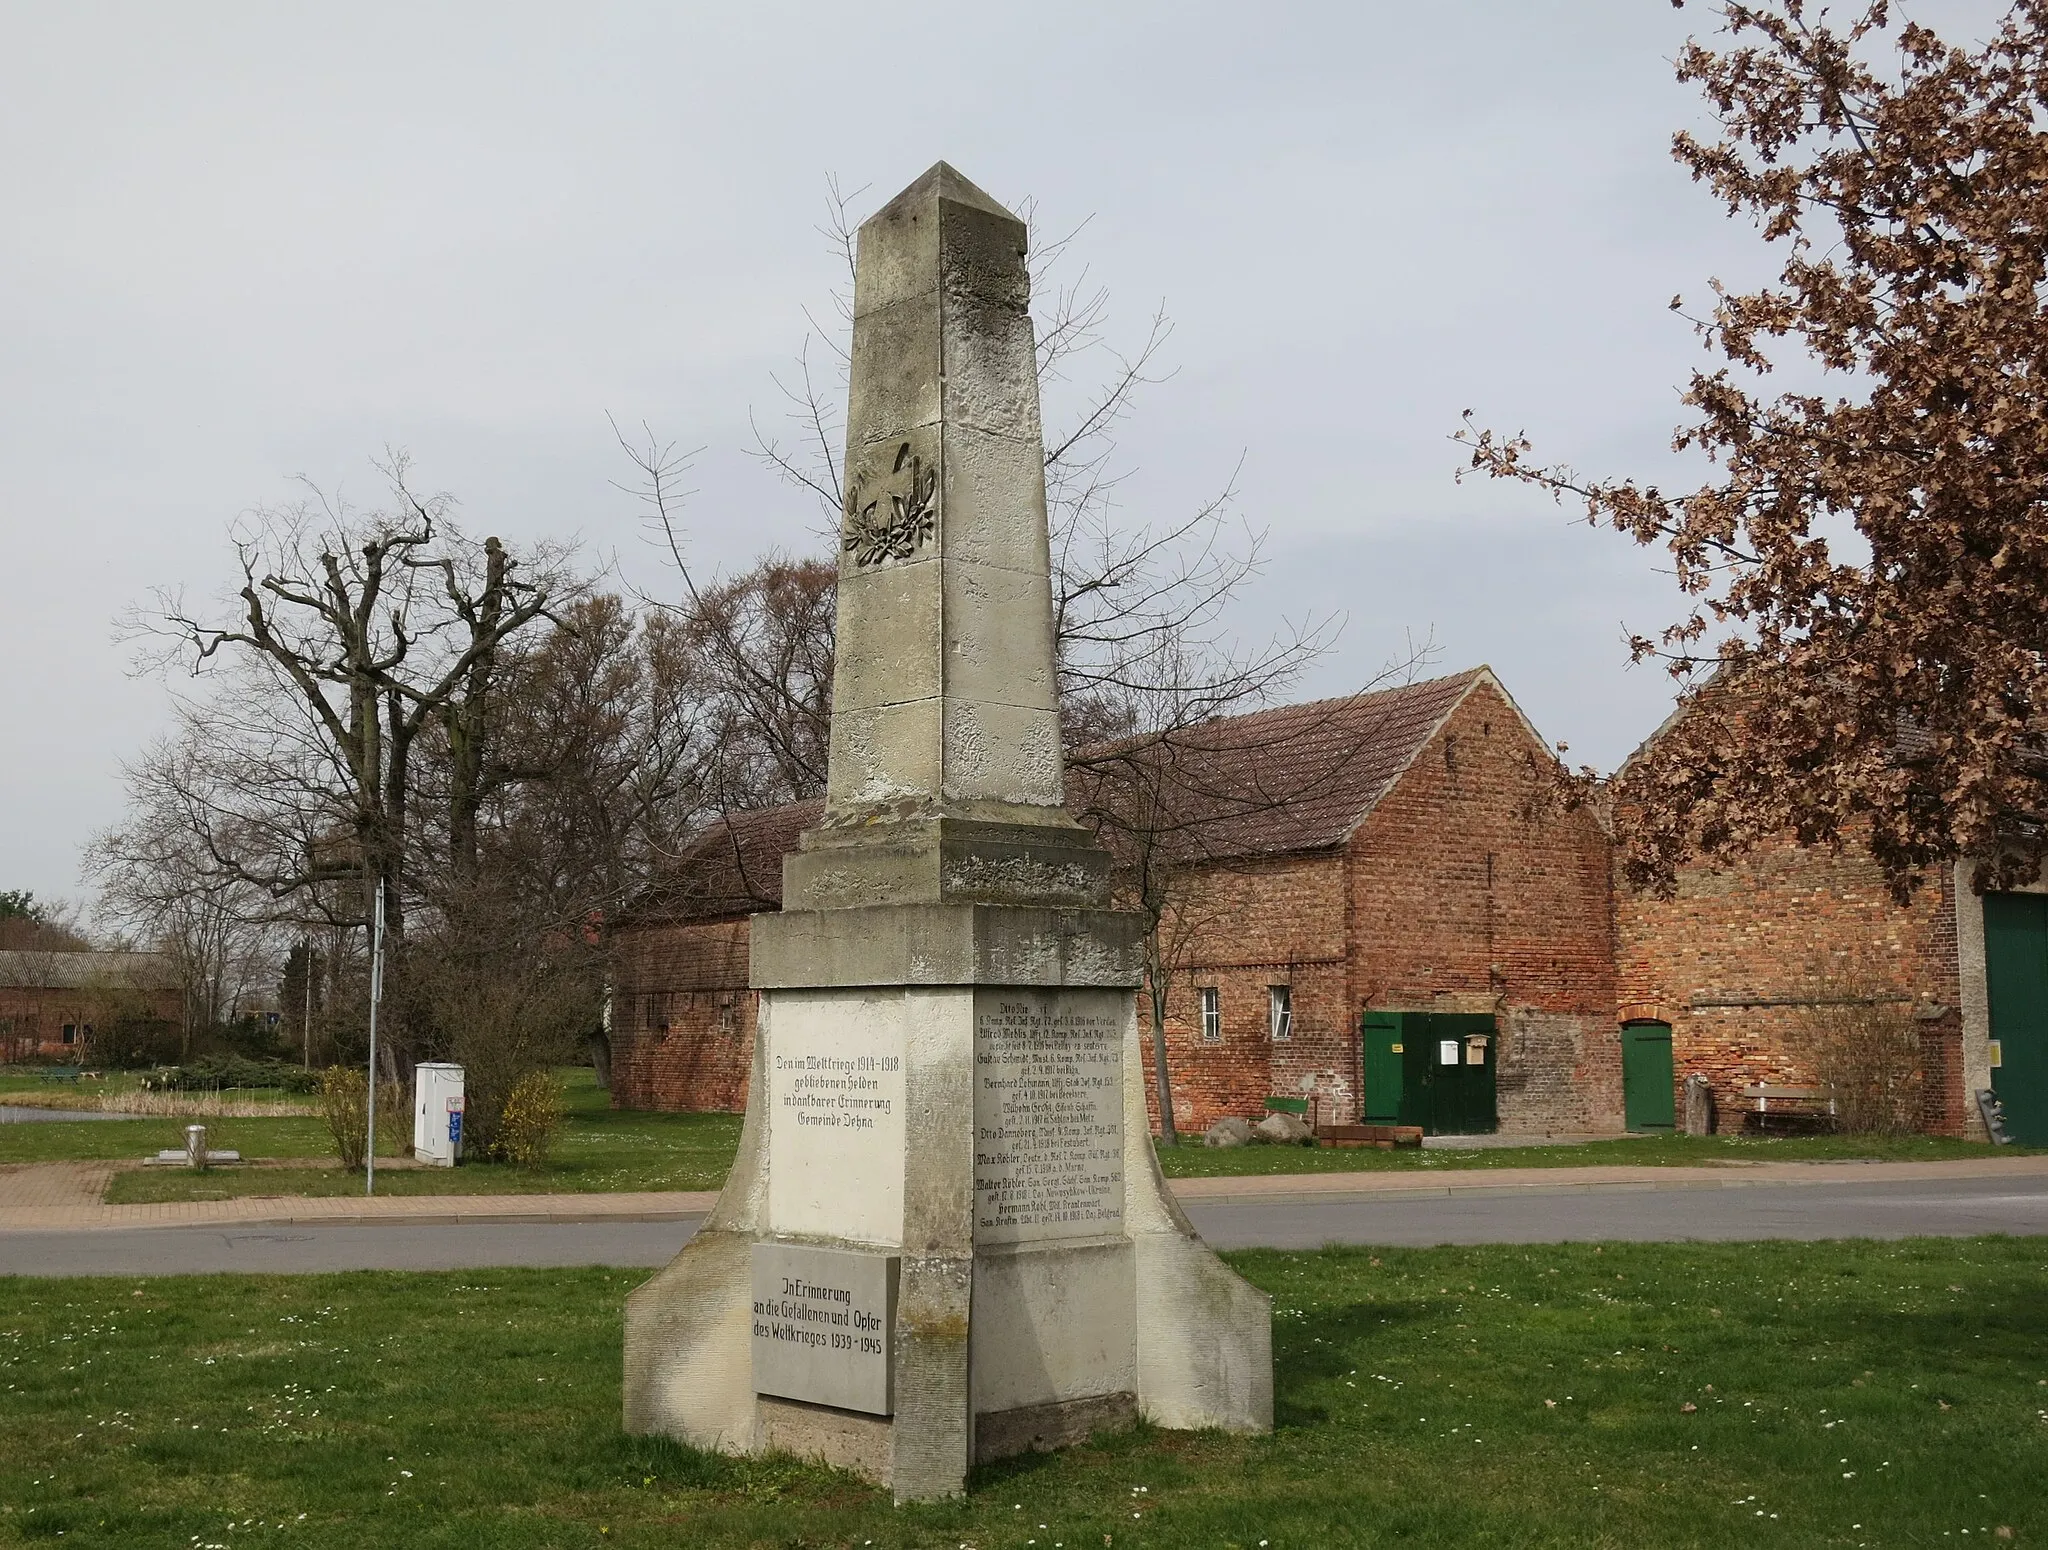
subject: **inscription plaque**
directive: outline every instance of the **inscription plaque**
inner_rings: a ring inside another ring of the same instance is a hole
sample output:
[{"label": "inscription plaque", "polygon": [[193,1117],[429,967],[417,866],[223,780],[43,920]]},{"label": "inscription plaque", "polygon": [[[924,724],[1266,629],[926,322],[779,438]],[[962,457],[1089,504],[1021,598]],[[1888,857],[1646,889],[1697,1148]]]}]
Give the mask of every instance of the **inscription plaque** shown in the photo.
[{"label": "inscription plaque", "polygon": [[995,989],[977,991],[975,999],[975,1241],[992,1244],[1116,1234],[1123,1226],[1123,1033],[1130,997],[1115,991],[1049,991]]},{"label": "inscription plaque", "polygon": [[893,1413],[892,1346],[900,1263],[899,1256],[759,1242],[752,1249],[752,1366],[756,1393],[880,1415]]},{"label": "inscription plaque", "polygon": [[769,1212],[772,1231],[781,1235],[833,1237],[892,1247],[901,1242],[903,1158],[905,1143],[903,997],[860,990],[793,993],[778,997],[768,1021],[766,1044],[769,1116]]}]

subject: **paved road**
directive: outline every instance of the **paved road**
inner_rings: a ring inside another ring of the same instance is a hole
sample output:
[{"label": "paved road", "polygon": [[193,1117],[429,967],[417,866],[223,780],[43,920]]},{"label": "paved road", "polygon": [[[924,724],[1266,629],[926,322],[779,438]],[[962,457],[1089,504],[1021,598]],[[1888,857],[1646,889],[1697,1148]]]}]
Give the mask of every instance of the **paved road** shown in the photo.
[{"label": "paved road", "polygon": [[1472,1189],[1427,1199],[1269,1197],[1255,1201],[1209,1201],[1187,1206],[1191,1218],[1215,1247],[1314,1248],[1330,1243],[1404,1245],[1624,1241],[1800,1239],[2048,1233],[2048,1176],[1811,1184],[1761,1184],[1714,1188],[1613,1187],[1487,1192]]},{"label": "paved road", "polygon": [[[2048,1176],[1673,1188],[1621,1186],[1459,1191],[1425,1197],[1286,1197],[1196,1202],[1187,1209],[1198,1227],[1218,1247],[1310,1248],[1329,1243],[1408,1245],[1620,1240],[1653,1241],[2048,1233]],[[294,1273],[351,1269],[445,1269],[514,1265],[660,1265],[687,1239],[696,1224],[688,1221],[205,1227],[0,1232],[0,1275],[149,1275],[212,1272]]]}]

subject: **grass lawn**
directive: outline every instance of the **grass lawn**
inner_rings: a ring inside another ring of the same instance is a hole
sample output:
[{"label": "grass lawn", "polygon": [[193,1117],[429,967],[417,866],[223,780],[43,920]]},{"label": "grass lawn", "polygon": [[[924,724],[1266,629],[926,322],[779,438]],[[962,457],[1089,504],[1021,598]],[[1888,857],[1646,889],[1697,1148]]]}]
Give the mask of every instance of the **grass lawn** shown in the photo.
[{"label": "grass lawn", "polygon": [[[163,1148],[183,1148],[186,1118],[149,1116],[133,1118],[0,1124],[0,1164],[63,1161],[139,1160]],[[240,1150],[245,1156],[267,1158],[313,1158],[333,1155],[334,1145],[321,1121],[313,1118],[205,1118],[211,1148]]]},{"label": "grass lawn", "polygon": [[[737,1146],[740,1116],[614,1112],[589,1069],[564,1070],[565,1120],[551,1162],[535,1169],[468,1161],[456,1169],[392,1170],[378,1174],[379,1194],[468,1194],[715,1189],[721,1186]],[[329,1167],[249,1170],[222,1169],[202,1176],[179,1169],[122,1172],[113,1179],[105,1199],[112,1204],[254,1196],[356,1195],[362,1191],[362,1174]],[[249,1157],[331,1156],[334,1149],[320,1121],[227,1121],[217,1122],[224,1137],[240,1125],[310,1124],[318,1141],[307,1150],[265,1150],[229,1139],[211,1144],[237,1146]],[[9,1126],[7,1130],[113,1128],[113,1122],[89,1122],[84,1125]],[[181,1131],[162,1145],[182,1144]],[[168,1122],[173,1133],[182,1122]]]},{"label": "grass lawn", "polygon": [[[1168,1177],[1368,1171],[1429,1171],[1541,1166],[1745,1164],[1766,1161],[1982,1158],[1986,1147],[1934,1136],[1774,1138],[1668,1136],[1569,1146],[1543,1144],[1461,1151],[1278,1147],[1206,1148],[1195,1142],[1159,1152]],[[458,1169],[387,1173],[390,1193],[449,1194],[715,1189],[721,1185],[738,1142],[739,1115],[614,1112],[587,1067],[563,1070],[567,1114],[555,1156],[546,1167],[531,1170],[468,1162]],[[0,1163],[66,1160],[136,1160],[161,1148],[183,1147],[182,1118],[0,1125]],[[261,1196],[351,1195],[360,1187],[355,1173],[312,1169],[221,1171],[202,1177],[174,1170],[117,1174],[106,1198],[112,1203]],[[321,1121],[309,1118],[208,1119],[210,1144],[264,1160],[331,1158],[334,1148]],[[2000,1156],[2039,1150],[2011,1147]]]},{"label": "grass lawn", "polygon": [[1985,1240],[1882,1244],[1626,1245],[1243,1254],[1233,1260],[1275,1296],[1278,1432],[1255,1440],[1141,1430],[978,1471],[965,1501],[900,1510],[852,1478],[791,1462],[720,1459],[618,1434],[620,1301],[642,1273],[608,1269],[0,1282],[0,1544],[235,1546],[929,1546],[1048,1550],[1178,1546],[1485,1545],[1541,1546],[1914,1545],[1972,1543],[2008,1526],[2022,1545],[2048,1539],[2048,1241]]},{"label": "grass lawn", "polygon": [[[1198,1142],[1158,1150],[1163,1173],[1171,1177],[1398,1170],[1422,1171],[1532,1167],[1737,1165],[1762,1162],[1981,1159],[1992,1152],[1985,1144],[1931,1136],[1694,1137],[1676,1135],[1631,1137],[1579,1145],[1531,1145],[1464,1150],[1414,1149],[1391,1150],[1286,1146],[1207,1148]],[[2024,1155],[2041,1149],[2012,1146],[1997,1149],[2000,1156]]]}]

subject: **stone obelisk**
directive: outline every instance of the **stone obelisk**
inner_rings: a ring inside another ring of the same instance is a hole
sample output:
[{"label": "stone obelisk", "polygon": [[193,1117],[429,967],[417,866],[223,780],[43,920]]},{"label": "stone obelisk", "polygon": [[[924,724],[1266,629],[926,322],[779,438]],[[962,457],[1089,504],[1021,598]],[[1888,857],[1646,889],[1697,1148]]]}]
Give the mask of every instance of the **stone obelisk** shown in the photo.
[{"label": "stone obelisk", "polygon": [[1110,908],[1110,857],[1064,809],[1040,420],[1023,222],[941,162],[870,219],[859,232],[827,809],[785,863],[784,910],[752,921],[752,982],[761,995],[749,1101],[738,1158],[715,1211],[675,1261],[628,1299],[625,1362],[626,1428],[730,1452],[785,1451],[855,1469],[911,1501],[958,1493],[973,1462],[1070,1442],[1143,1415],[1163,1427],[1262,1430],[1271,1425],[1270,1303],[1207,1250],[1166,1191],[1150,1145],[1137,1023],[1140,958],[1136,917]]}]

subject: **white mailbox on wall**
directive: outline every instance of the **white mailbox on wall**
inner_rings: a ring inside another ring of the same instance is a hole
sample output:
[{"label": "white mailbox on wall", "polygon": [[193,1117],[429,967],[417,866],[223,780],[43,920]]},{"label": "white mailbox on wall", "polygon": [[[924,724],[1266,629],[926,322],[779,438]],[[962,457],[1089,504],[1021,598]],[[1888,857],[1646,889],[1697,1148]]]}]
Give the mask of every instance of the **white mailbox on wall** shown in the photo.
[{"label": "white mailbox on wall", "polygon": [[464,1107],[464,1067],[452,1063],[423,1063],[415,1068],[415,1112],[414,1155],[420,1163],[453,1167],[460,1158]]}]

